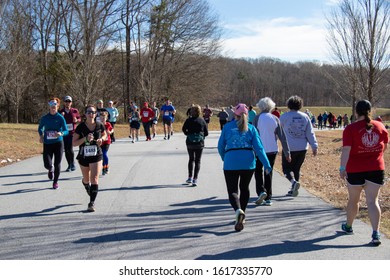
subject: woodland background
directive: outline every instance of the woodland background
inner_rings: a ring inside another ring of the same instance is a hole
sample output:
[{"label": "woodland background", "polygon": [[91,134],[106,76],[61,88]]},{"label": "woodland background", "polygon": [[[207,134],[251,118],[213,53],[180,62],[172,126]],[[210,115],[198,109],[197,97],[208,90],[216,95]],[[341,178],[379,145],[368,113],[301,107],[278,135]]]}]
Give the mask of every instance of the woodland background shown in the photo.
[{"label": "woodland background", "polygon": [[[351,97],[351,84],[356,80],[346,77],[347,70],[351,70],[351,65],[343,63],[325,64],[318,61],[306,61],[292,63],[269,57],[234,59],[221,55],[221,31],[217,15],[210,8],[208,1],[204,0],[24,0],[0,0],[0,122],[21,123],[36,123],[47,110],[47,101],[51,96],[62,97],[69,95],[73,97],[75,107],[81,108],[100,99],[114,101],[117,107],[122,108],[123,120],[127,117],[125,108],[131,100],[139,104],[146,100],[161,105],[165,97],[169,97],[177,107],[188,107],[192,102],[216,108],[242,102],[255,105],[261,97],[269,96],[280,106],[285,106],[285,101],[292,95],[300,95],[308,106],[353,106],[354,100],[365,97],[364,92],[357,92]],[[376,107],[389,107],[388,89],[390,78],[387,66],[379,65],[374,70],[380,74],[380,79],[375,76],[375,92],[370,99]],[[359,2],[376,2],[388,6],[385,0],[359,0]]]}]

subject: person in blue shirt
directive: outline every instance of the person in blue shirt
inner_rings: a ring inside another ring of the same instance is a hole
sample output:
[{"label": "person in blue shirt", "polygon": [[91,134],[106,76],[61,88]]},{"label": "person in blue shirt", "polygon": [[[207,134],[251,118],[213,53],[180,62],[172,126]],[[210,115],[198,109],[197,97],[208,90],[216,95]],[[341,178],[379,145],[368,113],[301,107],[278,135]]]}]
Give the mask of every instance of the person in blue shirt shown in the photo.
[{"label": "person in blue shirt", "polygon": [[[114,130],[114,128],[116,123],[119,116],[119,112],[117,108],[115,107],[114,106],[114,102],[110,100],[108,103],[108,107],[106,109],[108,112],[109,117],[108,121],[111,125]],[[114,141],[115,143],[115,136],[113,131],[111,135],[110,135],[112,144]]]},{"label": "person in blue shirt", "polygon": [[[49,113],[43,116],[40,120],[38,128],[38,132],[40,137],[40,143],[43,143],[43,156],[44,166],[48,171],[48,178],[53,181],[53,189],[58,189],[58,181],[60,174],[61,163],[64,150],[63,136],[68,135],[68,130],[65,119],[62,114],[58,113],[58,111],[60,104],[60,99],[56,98],[51,98],[48,104],[50,108]],[[53,156],[54,158],[54,166],[53,163]]]},{"label": "person in blue shirt", "polygon": [[236,214],[235,230],[240,231],[244,229],[245,211],[250,197],[249,186],[250,182],[256,167],[256,154],[268,174],[272,169],[259,136],[257,129],[252,125],[248,123],[248,109],[245,104],[239,103],[233,110],[235,119],[224,126],[218,142],[218,151],[223,161],[223,169],[230,203]]},{"label": "person in blue shirt", "polygon": [[162,117],[164,130],[164,140],[168,139],[169,140],[171,135],[172,129],[172,125],[174,117],[174,115],[176,112],[176,111],[173,105],[171,105],[171,104],[168,98],[167,97],[166,102],[160,109]]}]

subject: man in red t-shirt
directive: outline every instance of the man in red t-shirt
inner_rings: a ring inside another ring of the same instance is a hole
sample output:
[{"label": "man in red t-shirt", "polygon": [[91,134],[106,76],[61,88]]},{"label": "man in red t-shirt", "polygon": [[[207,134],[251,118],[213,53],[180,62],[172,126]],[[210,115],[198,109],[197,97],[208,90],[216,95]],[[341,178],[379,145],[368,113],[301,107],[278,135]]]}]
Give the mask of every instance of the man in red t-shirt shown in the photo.
[{"label": "man in red t-shirt", "polygon": [[151,139],[150,129],[151,127],[152,121],[155,116],[155,114],[153,110],[148,106],[148,102],[144,102],[143,106],[140,112],[142,124],[143,124],[144,129],[146,137],[146,141],[150,141]]}]

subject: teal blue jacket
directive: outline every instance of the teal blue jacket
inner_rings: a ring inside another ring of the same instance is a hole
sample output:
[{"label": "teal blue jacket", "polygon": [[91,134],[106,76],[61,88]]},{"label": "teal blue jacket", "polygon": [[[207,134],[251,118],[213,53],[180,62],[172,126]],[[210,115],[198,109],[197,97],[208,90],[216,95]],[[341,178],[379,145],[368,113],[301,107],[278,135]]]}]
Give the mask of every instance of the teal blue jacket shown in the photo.
[{"label": "teal blue jacket", "polygon": [[62,136],[56,137],[54,137],[55,132],[62,132],[64,136],[68,135],[68,131],[65,119],[61,114],[57,112],[55,115],[53,115],[49,113],[43,116],[40,120],[38,128],[38,132],[40,136],[44,135],[44,144],[51,144],[63,141],[63,137]]}]

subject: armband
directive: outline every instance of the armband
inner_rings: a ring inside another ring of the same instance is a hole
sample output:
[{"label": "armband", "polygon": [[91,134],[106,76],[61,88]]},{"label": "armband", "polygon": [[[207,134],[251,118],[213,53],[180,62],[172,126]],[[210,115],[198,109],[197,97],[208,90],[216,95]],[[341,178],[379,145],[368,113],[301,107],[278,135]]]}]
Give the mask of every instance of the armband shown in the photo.
[{"label": "armband", "polygon": [[347,169],[343,166],[340,166],[339,171],[342,172],[340,171],[345,171]]}]

